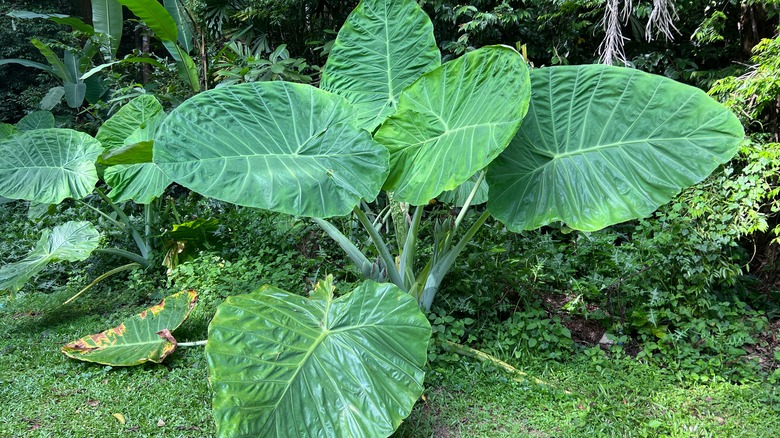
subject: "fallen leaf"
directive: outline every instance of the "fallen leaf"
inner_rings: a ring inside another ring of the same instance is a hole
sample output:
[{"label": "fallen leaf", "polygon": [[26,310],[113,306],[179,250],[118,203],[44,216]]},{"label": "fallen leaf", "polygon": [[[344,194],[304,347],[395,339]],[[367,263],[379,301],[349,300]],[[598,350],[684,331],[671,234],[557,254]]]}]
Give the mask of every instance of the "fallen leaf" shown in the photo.
[{"label": "fallen leaf", "polygon": [[717,421],[719,425],[721,425],[725,424],[725,419],[721,417],[716,417],[716,421]]},{"label": "fallen leaf", "polygon": [[157,423],[157,427],[161,427],[165,426],[166,423],[165,422],[163,419],[159,419]]},{"label": "fallen leaf", "polygon": [[115,413],[111,415],[114,417],[123,425],[126,423],[125,417],[120,413]]},{"label": "fallen leaf", "polygon": [[99,405],[100,403],[100,401],[96,400],[89,400],[85,403],[88,405],[92,407],[95,407]]}]

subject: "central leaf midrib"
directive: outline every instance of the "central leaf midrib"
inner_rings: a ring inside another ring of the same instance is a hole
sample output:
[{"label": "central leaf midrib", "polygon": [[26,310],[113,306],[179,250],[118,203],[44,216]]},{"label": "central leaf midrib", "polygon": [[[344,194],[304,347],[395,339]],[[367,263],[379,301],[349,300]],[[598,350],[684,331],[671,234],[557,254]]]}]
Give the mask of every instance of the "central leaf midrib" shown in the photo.
[{"label": "central leaf midrib", "polygon": [[[597,145],[592,147],[579,149],[574,151],[561,153],[554,153],[550,151],[534,148],[533,151],[552,160],[560,159],[574,156],[587,154],[592,152],[596,152],[604,149],[617,148],[628,145],[633,145],[654,142],[661,142],[676,141],[688,139],[688,137],[672,137],[670,138],[646,138],[634,140],[609,143],[610,144]],[[720,137],[697,137],[697,140],[705,140],[716,139]]]}]

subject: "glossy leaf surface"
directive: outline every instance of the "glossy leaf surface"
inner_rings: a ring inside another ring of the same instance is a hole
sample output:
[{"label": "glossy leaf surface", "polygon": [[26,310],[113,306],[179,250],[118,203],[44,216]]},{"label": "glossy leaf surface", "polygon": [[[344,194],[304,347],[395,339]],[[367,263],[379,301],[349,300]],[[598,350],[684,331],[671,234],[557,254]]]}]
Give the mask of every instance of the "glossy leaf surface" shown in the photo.
[{"label": "glossy leaf surface", "polygon": [[102,151],[100,143],[89,135],[68,129],[46,129],[23,132],[0,143],[0,196],[52,204],[60,203],[65,198],[80,199],[92,192],[98,179],[94,163]]},{"label": "glossy leaf surface", "polygon": [[395,111],[401,91],[413,82],[422,74],[440,66],[440,55],[433,33],[433,26],[427,14],[413,0],[363,0],[349,16],[339,32],[322,73],[321,88],[343,96],[357,108],[359,124],[371,132]]},{"label": "glossy leaf surface", "polygon": [[505,148],[516,132],[526,112],[530,93],[528,69],[522,57],[513,49],[503,46],[490,46],[471,52],[424,75],[402,93],[397,112],[387,119],[374,136],[375,140],[387,147],[390,152],[390,173],[384,188],[395,193],[395,199],[417,205],[424,205],[444,191],[453,189],[470,178],[489,163]]},{"label": "glossy leaf surface", "polygon": [[197,302],[197,293],[193,290],[186,290],[167,297],[158,304],[125,321],[116,327],[97,334],[87,336],[63,346],[61,350],[66,355],[74,359],[114,366],[130,366],[142,364],[148,361],[159,363],[177,348],[177,342],[171,334],[187,317]]},{"label": "glossy leaf surface", "polygon": [[309,299],[267,285],[253,294],[229,297],[219,308],[210,325],[206,353],[214,396],[213,409],[220,437],[250,436],[299,437],[315,436],[330,437],[338,436],[377,437],[390,435],[408,414],[423,390],[423,369],[432,328],[412,297],[394,286],[367,281],[349,294],[334,299],[331,278],[319,284]]},{"label": "glossy leaf surface", "polygon": [[732,158],[743,135],[743,129],[735,116],[700,90],[665,78],[630,69],[608,66],[588,65],[584,66],[540,68],[532,72],[532,101],[530,110],[518,134],[503,154],[489,167],[487,176],[490,188],[488,207],[491,213],[513,230],[533,229],[554,221],[562,221],[572,228],[589,231],[635,218],[647,216],[686,187],[702,180],[718,166]]},{"label": "glossy leaf surface", "polygon": [[22,260],[0,266],[0,290],[16,292],[33,276],[39,272],[49,263],[59,261],[78,261],[86,259],[98,247],[100,235],[93,225],[87,222],[75,222],[71,221],[48,230],[44,230],[34,249]]},{"label": "glossy leaf surface", "polygon": [[306,85],[277,82],[257,82],[218,88],[196,95],[171,112],[160,128],[160,136],[154,144],[154,162],[173,180],[201,194],[236,204],[303,216],[326,217],[348,214],[361,198],[373,199],[379,191],[387,171],[387,150],[371,139],[370,134],[354,125],[354,110],[342,97]]}]

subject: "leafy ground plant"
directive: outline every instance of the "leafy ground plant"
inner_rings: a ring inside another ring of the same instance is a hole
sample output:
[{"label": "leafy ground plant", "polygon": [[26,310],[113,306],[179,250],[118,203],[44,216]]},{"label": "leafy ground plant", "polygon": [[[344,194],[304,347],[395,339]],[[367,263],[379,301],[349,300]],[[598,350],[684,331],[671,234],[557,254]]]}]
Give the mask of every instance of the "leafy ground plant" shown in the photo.
[{"label": "leafy ground plant", "polygon": [[[340,31],[322,75],[322,88],[282,82],[248,83],[207,91],[186,101],[162,120],[153,147],[153,163],[170,179],[198,193],[240,205],[313,218],[338,243],[367,277],[393,282],[392,292],[380,293],[386,286],[359,287],[340,303],[316,292],[305,306],[291,295],[265,290],[283,304],[274,319],[244,322],[245,315],[260,315],[255,299],[231,300],[212,322],[212,334],[231,330],[235,335],[209,339],[210,350],[225,352],[226,360],[210,360],[210,374],[215,381],[230,381],[223,373],[265,382],[245,401],[230,384],[218,389],[214,399],[218,431],[222,437],[249,431],[284,437],[297,431],[337,430],[347,435],[390,434],[403,416],[403,410],[393,409],[394,417],[374,415],[371,408],[337,395],[336,412],[322,409],[320,385],[365,392],[385,400],[397,393],[413,393],[418,382],[402,379],[404,392],[389,383],[387,377],[364,373],[312,374],[307,386],[290,387],[298,372],[288,380],[263,378],[264,373],[276,376],[318,357],[316,350],[277,340],[303,333],[299,327],[314,319],[322,333],[308,335],[319,344],[331,339],[331,312],[355,313],[355,321],[369,319],[389,299],[397,305],[392,317],[428,324],[417,305],[429,310],[442,279],[468,242],[491,215],[516,232],[560,221],[573,228],[588,231],[649,214],[685,187],[699,181],[734,154],[744,131],[736,118],[701,91],[667,79],[628,69],[604,66],[557,67],[529,70],[521,55],[506,45],[484,47],[441,65],[429,19],[414,1],[365,0],[353,11]],[[428,201],[477,176],[458,216],[435,227],[432,256],[428,264],[416,263],[417,233]],[[370,332],[356,331],[337,339],[342,350],[360,352],[368,342],[382,354],[359,356],[363,365],[379,359],[394,365],[404,361],[404,353]],[[366,229],[380,257],[375,263],[326,218],[352,213]],[[276,412],[288,390],[296,393],[289,410],[303,413],[293,425],[248,413],[247,405]],[[485,180],[488,185],[487,209],[457,241],[464,215]],[[377,228],[382,216],[393,217],[398,255],[394,258]],[[380,197],[390,203],[386,212],[370,217],[362,205]],[[247,350],[244,345],[266,345],[265,329],[274,333],[276,358],[268,357],[268,348]],[[233,368],[231,356],[269,367]],[[431,329],[411,324],[422,340],[427,341]],[[303,360],[280,360],[281,355],[304,353]],[[285,390],[274,396],[283,381]]]}]

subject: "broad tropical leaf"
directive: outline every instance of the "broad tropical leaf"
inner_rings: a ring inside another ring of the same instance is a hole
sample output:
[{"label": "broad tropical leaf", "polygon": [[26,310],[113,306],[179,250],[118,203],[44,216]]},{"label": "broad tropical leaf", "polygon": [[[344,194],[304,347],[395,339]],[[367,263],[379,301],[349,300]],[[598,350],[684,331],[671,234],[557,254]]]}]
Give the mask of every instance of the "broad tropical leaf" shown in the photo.
[{"label": "broad tropical leaf", "polygon": [[85,23],[79,18],[61,14],[38,13],[29,11],[14,10],[8,12],[6,15],[13,18],[24,19],[47,19],[56,23],[69,26],[74,30],[81,32],[87,35],[92,35],[95,31],[92,26]]},{"label": "broad tropical leaf", "polygon": [[108,195],[114,202],[120,202],[131,200],[139,204],[148,204],[163,194],[165,190],[173,181],[168,177],[153,163],[146,163],[142,164],[117,165],[107,168],[104,173],[105,181],[112,187]]},{"label": "broad tropical leaf", "polygon": [[5,123],[0,123],[0,141],[7,139],[18,133],[18,129],[13,125]]},{"label": "broad tropical leaf", "polygon": [[440,65],[440,55],[433,33],[433,27],[429,18],[416,2],[411,0],[363,0],[349,16],[339,32],[329,54],[327,62],[323,70],[320,88],[343,96],[357,108],[359,124],[371,132],[395,111],[400,93],[423,73],[432,70]]},{"label": "broad tropical leaf", "polygon": [[163,108],[159,101],[151,94],[144,94],[130,101],[122,107],[100,127],[96,135],[96,139],[100,141],[107,150],[118,148],[128,144],[124,141],[139,129],[147,125],[150,121],[160,114],[163,114]]},{"label": "broad tropical leaf", "polygon": [[16,292],[32,277],[43,269],[48,263],[60,261],[78,261],[86,259],[98,247],[100,235],[93,225],[87,222],[75,222],[71,221],[48,230],[44,230],[34,249],[21,261],[6,264],[0,267],[0,290]]},{"label": "broad tropical leaf", "polygon": [[[35,38],[32,38],[31,42],[47,60],[51,66],[51,71],[64,82],[75,82],[76,78],[71,76],[63,61],[55,54],[49,45]],[[27,66],[34,66],[32,63]]]},{"label": "broad tropical leaf", "polygon": [[377,437],[390,435],[407,415],[422,392],[427,346],[431,333],[430,325],[413,298],[393,285],[367,281],[349,294],[334,299],[330,276],[327,281],[320,283],[309,299],[267,285],[252,294],[229,297],[219,308],[210,325],[206,353],[214,395],[213,410],[220,437],[252,436],[291,437],[321,436],[326,437]]},{"label": "broad tropical leaf", "polygon": [[68,129],[45,129],[24,132],[0,142],[0,196],[52,204],[60,203],[65,198],[80,199],[92,192],[98,179],[94,163],[102,151],[100,143],[89,135]]},{"label": "broad tropical leaf", "polygon": [[64,86],[56,86],[51,88],[50,88],[46,95],[42,98],[40,104],[40,108],[44,110],[50,110],[60,103],[65,94]]},{"label": "broad tropical leaf", "polygon": [[26,67],[30,67],[39,69],[59,76],[53,67],[37,62],[24,59],[0,59],[0,65],[14,64],[18,64]]},{"label": "broad tropical leaf", "polygon": [[326,217],[348,214],[362,198],[372,199],[376,196],[387,173],[387,150],[371,139],[370,134],[354,125],[354,110],[342,97],[305,85],[280,82],[255,82],[212,89],[189,99],[169,114],[160,129],[160,135],[154,145],[154,162],[173,180],[201,194],[237,204],[303,216]]},{"label": "broad tropical leaf", "polygon": [[149,361],[159,363],[177,348],[177,343],[171,333],[187,318],[197,302],[197,293],[193,290],[185,290],[167,297],[158,304],[125,321],[118,326],[100,333],[83,337],[64,346],[61,350],[64,354],[74,359],[114,366],[135,366]]},{"label": "broad tropical leaf", "polygon": [[589,231],[634,218],[647,216],[686,187],[702,180],[718,166],[731,158],[744,134],[741,125],[735,116],[700,90],[665,78],[626,68],[596,65],[542,68],[532,71],[532,101],[530,110],[518,134],[503,154],[489,167],[487,176],[490,188],[488,207],[491,213],[513,230],[533,229],[554,221],[562,221],[572,228]]},{"label": "broad tropical leaf", "polygon": [[95,31],[102,34],[104,39],[101,42],[103,53],[107,55],[106,58],[111,59],[116,55],[122,35],[123,17],[121,4],[116,0],[92,0],[92,14]]},{"label": "broad tropical leaf", "polygon": [[178,44],[188,53],[192,51],[193,45],[193,32],[187,12],[184,5],[182,3],[183,0],[164,0],[164,6],[174,20],[175,23],[178,30]]},{"label": "broad tropical leaf", "polygon": [[401,94],[397,112],[387,119],[374,136],[375,140],[387,147],[390,152],[390,173],[384,188],[395,192],[395,199],[417,205],[424,205],[444,191],[453,189],[470,178],[494,159],[508,144],[517,130],[527,110],[530,93],[529,73],[525,62],[517,52],[507,46],[489,46],[469,53],[422,76]]},{"label": "broad tropical leaf", "polygon": [[156,0],[116,0],[126,6],[148,26],[162,42],[173,58],[177,65],[180,76],[188,82],[194,91],[199,91],[200,87],[196,66],[190,56],[177,43],[179,32],[177,28],[176,22],[169,12]]},{"label": "broad tropical leaf", "polygon": [[35,111],[26,115],[16,124],[16,128],[20,131],[29,131],[33,130],[54,128],[55,124],[55,119],[53,115],[50,111]]},{"label": "broad tropical leaf", "polygon": [[139,164],[152,162],[153,144],[153,140],[144,140],[121,147],[116,148],[103,153],[98,160],[98,164],[108,166],[123,164]]}]

